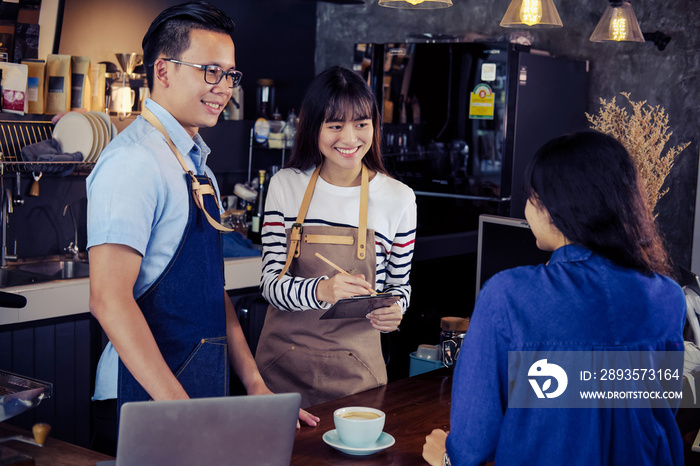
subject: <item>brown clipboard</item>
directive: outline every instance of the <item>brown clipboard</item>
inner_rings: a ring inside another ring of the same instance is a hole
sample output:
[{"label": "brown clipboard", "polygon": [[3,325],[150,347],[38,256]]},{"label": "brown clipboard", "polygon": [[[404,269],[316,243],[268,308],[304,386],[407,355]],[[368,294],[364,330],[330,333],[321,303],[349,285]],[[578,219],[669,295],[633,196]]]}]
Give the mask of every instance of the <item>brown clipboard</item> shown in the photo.
[{"label": "brown clipboard", "polygon": [[375,309],[390,306],[398,301],[402,297],[399,295],[395,295],[388,293],[382,293],[374,295],[362,295],[344,299],[338,301],[322,315],[319,319],[336,319],[359,318],[365,318],[368,313]]}]

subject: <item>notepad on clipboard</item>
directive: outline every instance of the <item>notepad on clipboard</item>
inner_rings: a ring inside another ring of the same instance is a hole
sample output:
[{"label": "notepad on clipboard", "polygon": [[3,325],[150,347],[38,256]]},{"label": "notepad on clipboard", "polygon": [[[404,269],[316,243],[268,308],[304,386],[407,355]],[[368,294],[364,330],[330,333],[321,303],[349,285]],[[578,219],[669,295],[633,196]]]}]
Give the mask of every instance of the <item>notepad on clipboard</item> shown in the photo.
[{"label": "notepad on clipboard", "polygon": [[388,293],[382,293],[374,295],[362,295],[339,300],[320,317],[320,319],[336,319],[359,318],[365,318],[368,313],[375,309],[390,306],[398,301],[402,297],[399,295],[395,295]]}]

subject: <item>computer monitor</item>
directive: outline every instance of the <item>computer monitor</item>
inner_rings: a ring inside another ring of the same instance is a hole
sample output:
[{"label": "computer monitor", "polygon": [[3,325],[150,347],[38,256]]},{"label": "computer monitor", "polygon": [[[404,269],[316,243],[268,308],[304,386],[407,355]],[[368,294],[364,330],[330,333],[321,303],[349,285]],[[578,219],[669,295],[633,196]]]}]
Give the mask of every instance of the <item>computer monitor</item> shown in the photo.
[{"label": "computer monitor", "polygon": [[549,260],[552,252],[539,250],[536,245],[536,241],[526,220],[492,215],[482,214],[479,218],[477,256],[476,287],[476,297],[485,282],[491,277],[500,271],[519,266],[528,265],[535,265],[545,263]]}]

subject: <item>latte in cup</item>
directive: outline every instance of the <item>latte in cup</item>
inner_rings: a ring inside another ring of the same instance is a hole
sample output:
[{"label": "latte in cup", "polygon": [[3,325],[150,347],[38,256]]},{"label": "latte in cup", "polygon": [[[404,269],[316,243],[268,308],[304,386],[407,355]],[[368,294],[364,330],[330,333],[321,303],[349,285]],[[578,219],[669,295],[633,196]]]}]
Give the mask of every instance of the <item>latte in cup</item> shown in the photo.
[{"label": "latte in cup", "polygon": [[339,416],[348,419],[376,419],[381,417],[379,414],[372,412],[354,411],[356,412],[346,412],[339,414]]},{"label": "latte in cup", "polygon": [[379,438],[383,431],[385,420],[385,414],[380,410],[369,407],[346,407],[338,409],[334,412],[334,422],[338,436],[341,442],[349,447],[358,448],[367,448],[374,444]]}]

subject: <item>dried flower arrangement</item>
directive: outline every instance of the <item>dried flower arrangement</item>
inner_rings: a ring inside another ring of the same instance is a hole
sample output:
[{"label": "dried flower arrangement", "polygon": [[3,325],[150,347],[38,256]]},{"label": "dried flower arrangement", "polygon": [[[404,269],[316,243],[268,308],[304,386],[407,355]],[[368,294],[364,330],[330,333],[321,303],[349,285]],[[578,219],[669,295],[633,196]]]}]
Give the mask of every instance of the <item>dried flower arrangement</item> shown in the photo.
[{"label": "dried flower arrangement", "polygon": [[604,99],[600,98],[601,108],[596,116],[586,113],[587,120],[591,123],[591,128],[614,137],[623,144],[635,162],[642,182],[645,188],[649,207],[652,212],[660,199],[667,193],[669,188],[662,190],[665,178],[669,173],[678,154],[684,150],[690,143],[688,142],[672,147],[662,154],[664,147],[673,133],[669,132],[668,121],[668,116],[664,108],[658,105],[654,106],[645,105],[646,101],[631,101],[629,92],[621,92],[632,108],[632,114],[629,115],[626,108],[618,107],[614,96],[609,102]]}]

